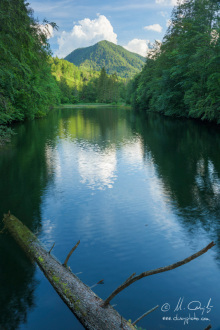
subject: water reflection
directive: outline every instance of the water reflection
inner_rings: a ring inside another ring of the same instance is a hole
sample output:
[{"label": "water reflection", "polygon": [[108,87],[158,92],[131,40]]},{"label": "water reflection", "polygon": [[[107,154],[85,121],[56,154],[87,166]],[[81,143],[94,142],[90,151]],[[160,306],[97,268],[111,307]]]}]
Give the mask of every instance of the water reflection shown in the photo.
[{"label": "water reflection", "polygon": [[113,148],[109,148],[101,151],[98,145],[94,146],[88,145],[83,144],[80,148],[78,158],[78,165],[79,171],[81,178],[81,183],[86,184],[93,189],[99,189],[101,190],[106,188],[112,188],[113,184],[116,179],[116,164],[117,166],[116,152]]},{"label": "water reflection", "polygon": [[[58,112],[49,124],[45,119],[16,126],[16,134],[13,138],[11,144],[0,150],[0,199],[1,197],[0,212],[1,216],[9,210],[24,222],[32,231],[36,232],[41,230],[41,200],[42,194],[47,184],[52,178],[47,166],[44,151],[44,147],[47,140],[54,141],[55,133],[54,126],[59,114]],[[14,329],[18,328],[19,324],[26,322],[27,312],[35,306],[34,293],[36,282],[34,277],[35,271],[35,266],[28,260],[23,252],[18,249],[16,244],[9,234],[0,235],[0,306],[0,329]]]},{"label": "water reflection", "polygon": [[[220,144],[220,139],[219,128],[214,125],[196,122],[197,121],[172,119],[155,114],[141,115],[133,117],[131,122],[132,126],[142,137],[144,146],[143,157],[148,165],[149,159],[153,160],[157,175],[162,180],[164,189],[171,199],[174,211],[179,217],[179,223],[184,226],[190,235],[196,235],[200,229],[205,231],[208,234],[209,240],[214,240],[217,244],[219,251],[220,245],[220,228],[219,224],[220,214],[220,160],[219,156]],[[219,259],[219,253],[215,256]]]},{"label": "water reflection", "polygon": [[[203,246],[212,239],[217,243],[215,257],[219,256],[220,240],[219,220],[220,214],[219,200],[220,194],[220,161],[218,154],[220,143],[220,136],[218,127],[199,123],[192,121],[177,120],[155,115],[136,114],[131,111],[122,111],[115,109],[72,109],[52,112],[48,119],[19,125],[11,146],[1,152],[0,163],[1,182],[0,190],[2,214],[9,209],[25,222],[31,230],[38,231],[41,239],[51,247],[53,242],[57,241],[55,255],[63,257],[68,245],[72,247],[73,239],[82,239],[81,253],[73,258],[74,271],[83,272],[82,278],[86,283],[98,281],[97,273],[108,280],[108,285],[97,293],[104,297],[131,273],[146,270],[146,264],[154,268],[170,262],[170,256],[181,255],[183,248],[190,254],[192,249],[198,250],[198,240]],[[1,271],[0,275],[1,289],[0,301],[1,307],[0,328],[13,329],[23,324],[29,311],[34,309],[36,302],[35,293],[38,289],[35,279],[35,268],[26,258],[9,236],[0,236],[0,249]],[[174,298],[179,287],[189,294],[191,291],[189,278],[197,288],[196,295],[200,294],[201,285],[208,282],[214,299],[214,290],[210,283],[217,287],[215,276],[220,275],[215,267],[217,262],[207,255],[211,275],[197,265],[201,273],[197,275],[193,265],[191,274],[181,271],[180,275],[170,275],[164,280],[164,284],[151,284],[149,288],[154,288],[155,305],[159,303],[161,292],[166,292],[169,287],[169,294]],[[125,306],[121,311],[125,317],[134,318],[140,313],[138,306],[145,308],[145,297],[141,298],[146,287],[142,284],[136,287],[135,295],[140,302],[134,306],[132,293],[125,294]],[[152,329],[158,327],[158,317],[151,323]],[[63,320],[60,316],[58,327],[63,328]],[[39,317],[37,309],[35,320]],[[165,324],[159,326],[169,329]]]},{"label": "water reflection", "polygon": [[0,242],[1,258],[0,285],[0,329],[5,330],[12,330],[17,329],[20,323],[26,323],[27,314],[34,306],[34,291],[37,284],[33,277],[35,270],[34,265],[30,265],[29,259],[28,261],[21,250],[17,249],[16,243],[11,239],[1,237]]}]

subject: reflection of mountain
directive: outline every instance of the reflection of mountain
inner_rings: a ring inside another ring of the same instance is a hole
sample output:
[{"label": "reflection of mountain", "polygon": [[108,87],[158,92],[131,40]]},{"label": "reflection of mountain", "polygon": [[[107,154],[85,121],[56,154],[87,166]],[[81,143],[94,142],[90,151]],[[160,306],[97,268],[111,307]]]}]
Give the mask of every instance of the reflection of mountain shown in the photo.
[{"label": "reflection of mountain", "polygon": [[206,231],[210,237],[220,246],[220,229],[219,225],[220,213],[220,160],[219,156],[220,144],[220,137],[218,127],[187,120],[177,120],[168,118],[155,114],[150,114],[147,116],[137,116],[133,125],[142,137],[144,145],[144,150],[143,154],[144,158],[150,157],[153,161],[156,167],[158,174],[162,181],[175,206],[176,211],[183,224],[187,227],[189,233],[196,233],[199,227]]},{"label": "reflection of mountain", "polygon": [[[12,140],[12,145],[1,150],[0,159],[0,196],[1,200],[0,209],[1,214],[6,213],[9,209],[19,218],[32,230],[40,229],[41,225],[41,212],[40,210],[42,194],[44,189],[51,177],[48,175],[47,166],[45,159],[45,141],[50,141],[51,144],[54,139],[54,124],[53,120],[49,123],[44,120],[40,120],[17,126],[17,133]],[[8,234],[0,235],[0,311],[0,329],[15,329],[26,320],[27,311],[34,306],[34,289],[36,284],[34,278],[35,268],[26,258],[22,251],[18,249],[16,243],[12,240]]]},{"label": "reflection of mountain", "polygon": [[[59,121],[59,132],[60,142],[58,147],[59,153],[47,146],[46,156],[50,171],[56,173],[56,176],[62,176],[62,172],[68,173],[69,180],[71,180],[73,171],[78,171],[81,178],[81,183],[88,185],[92,189],[100,189],[111,188],[116,178],[116,168],[117,162],[116,158],[117,144],[123,143],[125,138],[130,136],[131,132],[127,125],[126,119],[126,115],[120,116],[116,109],[105,109],[105,111],[100,111],[96,109],[88,110],[81,110],[75,111],[70,111],[63,116]],[[78,168],[74,169],[75,164],[78,164]]]}]

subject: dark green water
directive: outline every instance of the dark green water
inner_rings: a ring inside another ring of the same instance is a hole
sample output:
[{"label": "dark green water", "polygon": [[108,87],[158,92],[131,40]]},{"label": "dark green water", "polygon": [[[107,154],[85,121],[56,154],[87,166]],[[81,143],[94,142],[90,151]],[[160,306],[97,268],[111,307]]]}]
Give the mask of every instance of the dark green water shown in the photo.
[{"label": "dark green water", "polygon": [[[143,279],[129,287],[111,302],[125,318],[134,320],[146,311],[159,304],[160,308],[141,321],[138,326],[148,329],[203,329],[210,323],[213,329],[220,329],[220,262],[219,258],[220,238],[220,127],[186,120],[176,120],[155,115],[143,116],[129,111],[106,108],[102,109],[71,109],[54,111],[48,118],[18,125],[11,144],[0,151],[0,209],[1,215],[9,210],[34,231],[48,249],[56,242],[53,253],[62,262],[74,244],[80,239],[81,243],[69,262],[70,268],[90,287],[103,278],[105,284],[94,287],[94,291],[104,299],[130,275],[174,263],[196,252],[213,240],[217,245],[206,254],[180,268]],[[36,266],[31,263],[8,234],[0,235],[0,329],[54,329],[83,329],[80,324],[63,303]],[[182,310],[174,311],[178,303],[183,299]],[[189,314],[192,319],[187,321]]]}]

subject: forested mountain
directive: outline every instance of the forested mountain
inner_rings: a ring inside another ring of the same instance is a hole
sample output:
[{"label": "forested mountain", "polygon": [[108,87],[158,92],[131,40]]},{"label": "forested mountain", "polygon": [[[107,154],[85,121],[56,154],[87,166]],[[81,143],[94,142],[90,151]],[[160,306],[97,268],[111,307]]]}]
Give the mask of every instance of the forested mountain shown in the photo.
[{"label": "forested mountain", "polygon": [[113,74],[115,73],[119,76],[123,78],[130,78],[132,77],[141,70],[145,62],[145,58],[137,54],[128,51],[122,47],[110,42],[106,41],[101,41],[94,45],[89,47],[84,48],[80,48],[75,50],[65,57],[65,61],[66,60],[80,67],[89,69],[99,71],[104,67],[107,74]]},{"label": "forested mountain", "polygon": [[0,132],[2,128],[1,124],[6,124],[16,120],[22,120],[26,118],[32,118],[45,114],[51,105],[53,105],[59,101],[59,90],[56,81],[52,75],[50,66],[48,62],[50,51],[47,41],[46,34],[42,32],[38,23],[33,17],[33,13],[28,4],[25,0],[1,0],[0,3],[0,94]]},{"label": "forested mountain", "polygon": [[160,112],[166,115],[180,116],[198,118],[209,120],[213,120],[220,123],[220,17],[220,0],[188,0],[174,8],[172,13],[171,22],[163,41],[146,61],[146,63],[142,71],[133,81],[133,86],[130,92],[131,98],[131,102],[135,108],[142,110]]}]

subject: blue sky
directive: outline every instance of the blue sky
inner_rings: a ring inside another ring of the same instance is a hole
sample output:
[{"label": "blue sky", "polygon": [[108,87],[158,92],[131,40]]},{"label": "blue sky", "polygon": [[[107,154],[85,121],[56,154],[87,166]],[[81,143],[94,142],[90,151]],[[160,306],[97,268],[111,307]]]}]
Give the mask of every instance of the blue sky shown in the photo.
[{"label": "blue sky", "polygon": [[59,27],[58,32],[54,32],[52,37],[49,40],[53,54],[61,58],[63,58],[76,48],[87,47],[101,40],[107,40],[124,47],[129,50],[140,54],[146,56],[149,42],[153,43],[156,40],[162,40],[167,28],[169,19],[173,8],[177,0],[138,0],[134,1],[126,0],[104,0],[82,0],[78,1],[74,0],[30,0],[30,6],[34,11],[34,17],[42,22],[45,17],[49,21],[55,22]]}]

